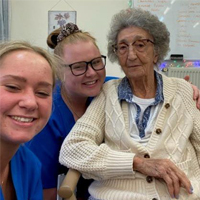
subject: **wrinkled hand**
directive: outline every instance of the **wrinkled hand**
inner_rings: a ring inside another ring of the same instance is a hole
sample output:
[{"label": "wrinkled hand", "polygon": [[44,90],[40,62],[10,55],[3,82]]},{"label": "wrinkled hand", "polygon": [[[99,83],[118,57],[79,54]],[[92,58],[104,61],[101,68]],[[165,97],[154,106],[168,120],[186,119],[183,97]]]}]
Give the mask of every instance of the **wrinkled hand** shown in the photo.
[{"label": "wrinkled hand", "polygon": [[180,190],[180,187],[184,187],[190,195],[191,193],[192,195],[192,188],[191,184],[189,180],[183,171],[180,170],[174,163],[167,159],[157,159],[143,158],[135,156],[134,158],[133,165],[133,170],[137,171],[145,175],[163,179],[166,183],[171,197],[174,198],[178,198]]},{"label": "wrinkled hand", "polygon": [[[193,99],[196,101],[196,105],[199,110],[200,110],[200,91],[197,86],[194,85],[190,82],[193,89]],[[184,77],[185,80],[189,82],[190,77],[188,75]]]}]

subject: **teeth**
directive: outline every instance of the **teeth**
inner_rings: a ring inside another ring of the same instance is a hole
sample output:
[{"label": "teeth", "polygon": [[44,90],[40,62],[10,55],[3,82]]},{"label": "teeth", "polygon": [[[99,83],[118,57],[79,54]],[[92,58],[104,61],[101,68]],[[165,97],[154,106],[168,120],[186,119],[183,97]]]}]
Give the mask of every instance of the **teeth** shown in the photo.
[{"label": "teeth", "polygon": [[22,117],[12,116],[12,120],[13,119],[20,122],[32,122],[33,120],[33,118],[26,118]]},{"label": "teeth", "polygon": [[95,83],[97,81],[93,81],[91,82],[87,82],[86,85],[91,85]]}]

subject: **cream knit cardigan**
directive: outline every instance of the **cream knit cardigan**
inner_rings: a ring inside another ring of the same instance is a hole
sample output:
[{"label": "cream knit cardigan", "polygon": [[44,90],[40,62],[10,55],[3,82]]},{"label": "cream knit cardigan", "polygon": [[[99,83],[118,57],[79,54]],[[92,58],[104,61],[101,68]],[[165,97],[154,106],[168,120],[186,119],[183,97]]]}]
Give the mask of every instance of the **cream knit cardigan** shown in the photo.
[{"label": "cream knit cardigan", "polygon": [[200,112],[196,107],[195,101],[192,98],[193,92],[190,84],[183,80],[175,78],[169,78],[163,75],[163,84],[164,102],[154,126],[152,134],[146,146],[136,142],[130,137],[129,130],[129,122],[128,105],[124,100],[121,104],[118,100],[117,88],[121,80],[112,80],[104,84],[101,94],[93,100],[83,117],[79,119],[63,143],[60,154],[60,163],[70,168],[76,169],[82,173],[85,178],[92,178],[95,180],[90,186],[89,191],[91,195],[91,199],[116,200],[171,200],[164,180],[152,178],[132,170],[132,164],[134,155],[144,156],[147,154],[152,158],[156,158],[160,159],[164,158],[169,159],[175,163],[189,178],[192,184],[194,191],[193,195],[188,195],[184,188],[181,188],[179,200],[200,200]]}]

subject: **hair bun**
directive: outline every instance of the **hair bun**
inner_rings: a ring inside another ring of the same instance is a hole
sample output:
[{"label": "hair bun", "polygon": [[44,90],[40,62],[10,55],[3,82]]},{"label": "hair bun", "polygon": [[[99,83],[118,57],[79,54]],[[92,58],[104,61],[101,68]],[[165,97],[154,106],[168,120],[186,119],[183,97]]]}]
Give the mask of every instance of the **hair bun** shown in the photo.
[{"label": "hair bun", "polygon": [[49,35],[47,39],[47,43],[50,48],[54,49],[56,47],[57,43],[62,41],[65,38],[70,35],[74,33],[81,32],[76,24],[70,23],[68,23],[55,30],[51,33]]},{"label": "hair bun", "polygon": [[59,42],[63,40],[63,39],[71,34],[78,32],[81,32],[76,24],[70,23],[68,23],[62,26],[59,34],[57,38],[57,42]]},{"label": "hair bun", "polygon": [[50,48],[54,49],[56,47],[57,43],[57,38],[61,30],[61,28],[59,28],[55,30],[49,34],[47,40],[47,44]]}]

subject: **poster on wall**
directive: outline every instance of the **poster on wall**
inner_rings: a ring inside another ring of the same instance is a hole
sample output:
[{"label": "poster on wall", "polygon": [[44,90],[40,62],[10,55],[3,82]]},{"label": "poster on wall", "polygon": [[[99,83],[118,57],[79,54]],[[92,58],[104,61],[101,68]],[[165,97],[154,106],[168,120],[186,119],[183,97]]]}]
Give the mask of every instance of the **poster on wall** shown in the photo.
[{"label": "poster on wall", "polygon": [[48,11],[48,34],[49,34],[56,29],[59,28],[65,24],[71,22],[75,24],[76,24],[76,11]]}]

